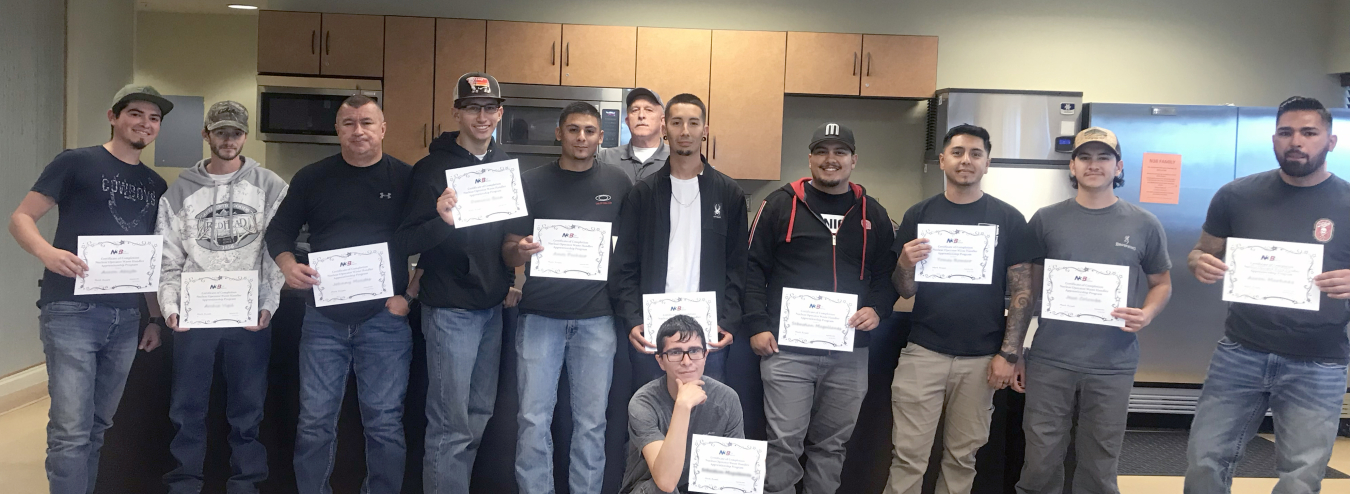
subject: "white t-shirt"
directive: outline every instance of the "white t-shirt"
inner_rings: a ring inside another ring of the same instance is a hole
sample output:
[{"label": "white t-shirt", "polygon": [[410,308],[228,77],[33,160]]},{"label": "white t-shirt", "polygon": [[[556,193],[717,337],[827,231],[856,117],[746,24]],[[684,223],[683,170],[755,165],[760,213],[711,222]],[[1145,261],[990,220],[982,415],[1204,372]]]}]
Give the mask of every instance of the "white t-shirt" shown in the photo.
[{"label": "white t-shirt", "polygon": [[699,186],[697,177],[685,180],[678,179],[671,177],[672,193],[670,208],[670,231],[668,260],[665,293],[686,293],[699,291],[701,258],[701,202]]},{"label": "white t-shirt", "polygon": [[654,147],[650,148],[638,147],[632,147],[634,157],[640,162],[646,162],[649,158],[655,154],[658,148]]},{"label": "white t-shirt", "polygon": [[229,183],[236,174],[237,174],[238,170],[227,174],[208,174],[213,180],[216,184],[221,185]]},{"label": "white t-shirt", "polygon": [[484,152],[486,153],[480,155],[476,154],[474,155],[479,161],[483,160],[488,153]]}]

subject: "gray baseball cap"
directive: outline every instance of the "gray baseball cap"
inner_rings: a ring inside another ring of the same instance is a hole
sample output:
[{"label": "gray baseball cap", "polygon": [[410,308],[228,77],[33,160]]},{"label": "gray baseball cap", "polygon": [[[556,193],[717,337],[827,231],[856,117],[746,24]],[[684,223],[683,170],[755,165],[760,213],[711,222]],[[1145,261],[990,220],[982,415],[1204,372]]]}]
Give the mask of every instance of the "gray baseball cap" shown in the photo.
[{"label": "gray baseball cap", "polygon": [[208,132],[225,127],[232,127],[238,129],[247,134],[248,130],[248,112],[243,105],[235,101],[225,100],[213,104],[207,112],[205,119],[205,127]]},{"label": "gray baseball cap", "polygon": [[647,88],[639,87],[631,90],[625,100],[626,109],[631,107],[637,99],[646,99],[658,106],[664,107],[662,100],[656,92]]},{"label": "gray baseball cap", "polygon": [[173,108],[173,103],[166,99],[156,90],[152,86],[146,85],[129,84],[120,89],[114,97],[110,106],[112,108],[131,101],[147,101],[159,107],[161,114],[161,118],[169,113]]}]

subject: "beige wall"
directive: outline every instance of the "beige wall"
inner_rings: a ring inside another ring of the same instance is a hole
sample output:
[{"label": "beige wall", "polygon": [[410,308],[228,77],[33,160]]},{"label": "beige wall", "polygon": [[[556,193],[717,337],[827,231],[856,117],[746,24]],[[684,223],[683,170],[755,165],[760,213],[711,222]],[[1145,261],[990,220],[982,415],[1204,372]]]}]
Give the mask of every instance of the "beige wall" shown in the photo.
[{"label": "beige wall", "polygon": [[1331,17],[1333,26],[1328,61],[1328,73],[1350,73],[1350,0],[1333,0],[1332,5],[1333,13]]},{"label": "beige wall", "polygon": [[[228,99],[241,102],[254,116],[257,102],[256,84],[257,23],[255,16],[244,15],[194,14],[140,11],[136,13],[135,60],[135,78],[138,83],[151,84],[165,95],[202,96],[206,107],[215,102]],[[245,146],[243,154],[266,165],[266,146],[260,141],[251,139]],[[155,169],[171,183],[182,169],[165,167]],[[143,163],[154,163],[154,148],[152,144],[143,156]],[[256,120],[250,118],[250,138],[256,135]],[[203,157],[208,156],[209,149],[203,140]]]},{"label": "beige wall", "polygon": [[106,143],[111,135],[106,117],[112,98],[120,88],[133,80],[135,24],[134,0],[67,0],[66,107],[66,147],[73,148]]},{"label": "beige wall", "polygon": [[[954,87],[1083,91],[1087,102],[1110,102],[1273,106],[1292,94],[1313,96],[1340,107],[1339,84],[1327,74],[1328,46],[1334,30],[1330,10],[1333,0],[1045,0],[1025,3],[1002,0],[833,0],[698,0],[676,3],[652,0],[592,0],[585,2],[546,0],[481,1],[477,0],[269,0],[269,9],[414,15],[593,24],[936,35],[940,37],[938,87]],[[1344,22],[1336,25],[1337,32],[1348,30]]]}]

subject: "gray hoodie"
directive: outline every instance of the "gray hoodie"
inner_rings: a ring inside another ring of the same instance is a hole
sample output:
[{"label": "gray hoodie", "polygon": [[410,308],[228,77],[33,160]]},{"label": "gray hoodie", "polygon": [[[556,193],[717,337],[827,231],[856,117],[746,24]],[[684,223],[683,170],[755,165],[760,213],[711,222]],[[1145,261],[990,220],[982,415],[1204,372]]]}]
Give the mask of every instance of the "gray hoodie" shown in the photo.
[{"label": "gray hoodie", "polygon": [[219,183],[204,169],[209,160],[203,160],[183,172],[160,199],[156,233],[165,236],[159,295],[159,303],[165,317],[179,313],[181,272],[259,270],[259,308],[275,314],[284,277],[266,247],[262,237],[277,208],[287,192],[288,185],[272,171],[262,168],[258,162],[245,157],[242,167],[224,183]]}]

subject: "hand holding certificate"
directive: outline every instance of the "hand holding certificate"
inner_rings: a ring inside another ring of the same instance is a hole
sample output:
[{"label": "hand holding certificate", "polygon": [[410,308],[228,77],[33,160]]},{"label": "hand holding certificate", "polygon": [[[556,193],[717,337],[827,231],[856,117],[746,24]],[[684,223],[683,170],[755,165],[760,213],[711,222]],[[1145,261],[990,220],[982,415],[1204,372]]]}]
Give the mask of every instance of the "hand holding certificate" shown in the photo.
[{"label": "hand holding certificate", "polygon": [[455,228],[461,228],[524,216],[528,214],[521,181],[518,160],[509,160],[446,170],[447,186],[455,191],[456,199],[452,211]]},{"label": "hand holding certificate", "polygon": [[998,235],[997,225],[962,225],[918,224],[917,229],[917,238],[927,238],[931,249],[929,256],[915,266],[915,281],[922,282],[973,284],[990,284]]},{"label": "hand holding certificate", "polygon": [[250,327],[258,325],[258,271],[182,272],[180,291],[180,313],[178,329]]},{"label": "hand holding certificate", "polygon": [[1227,301],[1315,311],[1320,309],[1320,291],[1312,279],[1323,271],[1323,245],[1259,240],[1229,237],[1226,242],[1227,250],[1225,261],[1229,269],[1225,274],[1222,300]]},{"label": "hand holding certificate", "polygon": [[[676,315],[686,315],[695,319],[703,329],[705,335],[715,343],[717,339],[717,309],[716,292],[643,294],[643,314],[644,320],[643,337],[656,344],[656,336],[661,325]],[[653,352],[656,348],[650,348]]]},{"label": "hand holding certificate", "polygon": [[535,219],[533,238],[545,248],[531,257],[531,276],[603,281],[607,278],[612,239],[610,222],[574,221]]},{"label": "hand holding certificate", "polygon": [[690,446],[690,456],[688,484],[688,491],[693,492],[720,494],[762,494],[766,470],[767,442],[723,437],[694,434]]},{"label": "hand holding certificate", "polygon": [[319,273],[319,282],[313,289],[316,307],[320,307],[379,299],[386,299],[394,295],[387,243],[377,243],[363,246],[309,253],[309,265]]},{"label": "hand holding certificate", "polygon": [[1042,301],[1042,318],[1121,327],[1126,327],[1126,321],[1112,315],[1113,309],[1127,306],[1128,298],[1130,268],[1126,266],[1045,259]]},{"label": "hand holding certificate", "polygon": [[107,294],[153,292],[158,290],[162,257],[162,235],[146,235],[142,236],[78,236],[77,256],[89,266],[83,277],[77,277],[73,295]]},{"label": "hand holding certificate", "polygon": [[781,300],[778,345],[838,351],[852,351],[855,329],[848,325],[848,321],[857,309],[857,295],[844,293],[827,292],[789,288],[784,288]]}]

